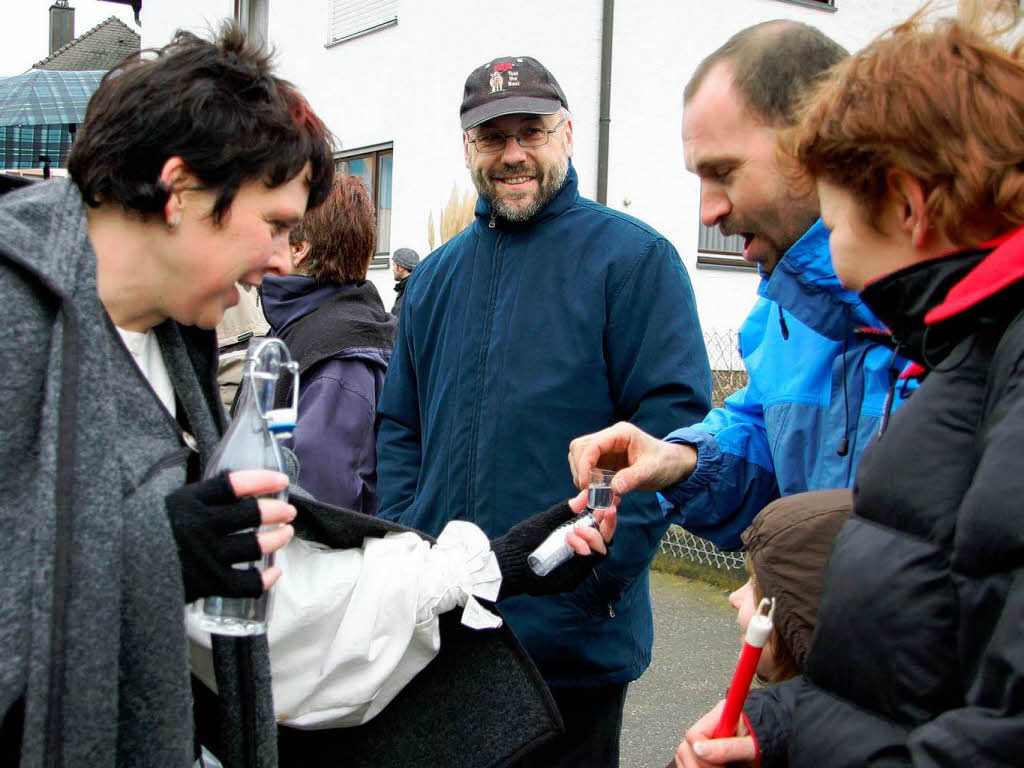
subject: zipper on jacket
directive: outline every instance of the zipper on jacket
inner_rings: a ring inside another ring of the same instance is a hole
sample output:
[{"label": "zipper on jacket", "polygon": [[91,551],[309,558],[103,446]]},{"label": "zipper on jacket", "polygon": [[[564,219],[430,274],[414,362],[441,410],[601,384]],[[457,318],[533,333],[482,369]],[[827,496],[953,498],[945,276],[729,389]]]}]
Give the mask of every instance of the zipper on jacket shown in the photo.
[{"label": "zipper on jacket", "polygon": [[837,455],[841,457],[846,457],[849,452],[850,412],[847,381],[848,375],[848,365],[847,356],[848,352],[849,328],[851,322],[848,308],[845,312],[847,330],[844,336],[843,342],[842,363],[842,373],[843,379],[842,386],[844,409],[844,424],[842,436],[837,446],[836,451]]},{"label": "zipper on jacket", "polygon": [[63,331],[61,357],[63,368],[57,416],[61,428],[57,441],[56,494],[55,498],[53,558],[50,640],[51,661],[48,678],[48,696],[45,703],[42,764],[48,768],[63,766],[65,747],[65,723],[63,695],[67,671],[66,640],[69,632],[71,544],[74,537],[72,504],[74,485],[74,461],[77,450],[78,429],[76,388],[79,380],[79,329],[77,317],[68,307],[65,297],[58,293]]},{"label": "zipper on jacket", "polygon": [[496,225],[496,217],[494,213],[492,213],[489,220],[488,227],[492,229],[494,229]]},{"label": "zipper on jacket", "polygon": [[466,512],[471,522],[476,522],[475,507],[475,491],[477,460],[476,453],[476,442],[479,431],[479,422],[482,417],[480,404],[482,399],[479,395],[483,392],[489,355],[488,351],[493,333],[502,260],[503,234],[499,232],[494,246],[492,260],[493,265],[487,300],[481,343],[477,359],[478,368],[473,411],[471,415],[470,432],[468,443],[469,459],[467,466],[466,499]]},{"label": "zipper on jacket", "polygon": [[889,376],[889,387],[883,405],[883,412],[880,421],[877,437],[879,440],[883,436],[887,428],[891,414],[899,376],[899,371],[896,367],[896,363],[899,353],[899,345],[894,348],[889,364],[888,372]]},{"label": "zipper on jacket", "polygon": [[784,340],[788,340],[789,336],[789,330],[784,318],[783,310],[781,304],[777,304],[779,324],[780,324],[780,329]]},{"label": "zipper on jacket", "polygon": [[[605,605],[609,618],[615,618],[616,614],[612,600],[606,600]],[[598,584],[598,593],[600,596],[600,586],[601,580],[599,575],[595,569],[592,573],[593,573],[595,580]]]}]

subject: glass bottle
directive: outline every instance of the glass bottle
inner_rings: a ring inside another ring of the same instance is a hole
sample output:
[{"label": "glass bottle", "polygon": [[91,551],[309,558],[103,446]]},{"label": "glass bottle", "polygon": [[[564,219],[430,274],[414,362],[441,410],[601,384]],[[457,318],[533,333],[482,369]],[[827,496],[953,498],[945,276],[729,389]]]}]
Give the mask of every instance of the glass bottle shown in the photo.
[{"label": "glass bottle", "polygon": [[611,507],[614,501],[614,495],[611,484],[615,471],[595,468],[589,472],[587,512],[571,519],[554,530],[527,558],[529,568],[539,577],[544,577],[557,567],[574,556],[575,552],[566,541],[566,537],[571,531],[585,527],[600,528],[593,511]]},{"label": "glass bottle", "polygon": [[[279,338],[261,337],[250,340],[233,420],[210,459],[204,477],[212,477],[224,471],[266,468],[284,473],[285,467],[278,440],[287,437],[294,428],[298,386],[298,365],[291,360],[287,347]],[[269,591],[256,598],[209,597],[196,602],[196,617],[200,626],[213,634],[240,636],[265,634]],[[291,373],[293,389],[292,407],[274,411],[275,395],[282,371]],[[261,571],[273,565],[274,555],[262,556],[259,562],[234,564],[236,568],[256,567]],[[287,501],[287,488],[271,497]]]}]

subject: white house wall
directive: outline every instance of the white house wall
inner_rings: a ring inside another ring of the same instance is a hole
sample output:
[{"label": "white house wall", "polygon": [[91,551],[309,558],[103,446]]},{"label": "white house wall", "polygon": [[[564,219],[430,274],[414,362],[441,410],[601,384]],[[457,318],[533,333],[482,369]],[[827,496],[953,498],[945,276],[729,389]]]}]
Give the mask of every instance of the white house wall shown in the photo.
[{"label": "white house wall", "polygon": [[[328,0],[269,0],[269,38],[278,50],[280,73],[297,84],[346,149],[394,142],[391,248],[410,247],[424,255],[428,252],[427,223],[431,212],[436,223],[454,184],[462,191],[471,188],[463,157],[458,111],[465,76],[476,66],[502,55],[531,55],[543,62],[555,74],[568,98],[574,119],[575,163],[584,196],[596,196],[602,0],[520,0],[514,3],[485,4],[471,0],[401,0],[397,25],[327,47]],[[608,191],[608,205],[648,221],[675,244],[691,276],[704,329],[716,333],[737,329],[753,301],[757,277],[749,273],[697,268],[698,180],[684,171],[680,135],[683,87],[701,59],[742,27],[773,18],[793,18],[816,26],[853,51],[877,33],[913,12],[919,0],[838,0],[835,14],[778,0],[620,0],[615,4]],[[232,12],[233,0],[146,0],[142,46],[162,45],[178,26],[202,30]],[[389,307],[393,296],[390,271],[371,269],[371,276]]]},{"label": "white house wall", "polygon": [[169,42],[174,32],[180,28],[206,36],[209,29],[215,29],[224,18],[229,18],[233,15],[234,0],[152,0],[146,3],[142,16],[141,46],[145,48],[161,47]]}]

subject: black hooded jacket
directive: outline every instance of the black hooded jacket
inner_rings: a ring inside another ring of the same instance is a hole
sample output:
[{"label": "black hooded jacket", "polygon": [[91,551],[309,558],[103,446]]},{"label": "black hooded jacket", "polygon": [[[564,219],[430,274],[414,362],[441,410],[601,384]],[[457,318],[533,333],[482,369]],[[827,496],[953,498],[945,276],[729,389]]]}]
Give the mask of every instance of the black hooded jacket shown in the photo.
[{"label": "black hooded jacket", "polygon": [[924,382],[865,451],[856,477],[853,514],[840,533],[828,567],[817,629],[803,677],[753,693],[745,708],[759,743],[763,766],[1021,766],[1024,756],[1024,312],[1024,232],[1023,228],[984,246],[908,267],[869,285],[861,296],[891,330],[899,351],[928,371]]},{"label": "black hooded jacket", "polygon": [[395,293],[395,301],[390,312],[393,316],[398,317],[400,313],[406,286],[409,279],[410,275],[407,276],[396,282],[394,287]]}]

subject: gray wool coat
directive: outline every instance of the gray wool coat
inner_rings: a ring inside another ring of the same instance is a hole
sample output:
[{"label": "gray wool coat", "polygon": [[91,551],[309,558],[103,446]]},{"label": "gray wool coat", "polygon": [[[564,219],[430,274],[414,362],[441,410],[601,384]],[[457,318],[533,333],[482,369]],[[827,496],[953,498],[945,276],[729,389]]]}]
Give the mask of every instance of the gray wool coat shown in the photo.
[{"label": "gray wool coat", "polygon": [[[23,696],[25,717],[21,743],[21,768],[53,764],[73,766],[189,766],[193,755],[192,715],[187,648],[182,617],[184,598],[179,559],[164,508],[163,496],[184,484],[189,453],[181,429],[162,406],[126,351],[96,293],[95,255],[87,238],[83,203],[75,185],[53,180],[0,198],[0,305],[5,308],[6,332],[0,336],[0,397],[8,416],[0,422],[0,519],[5,534],[0,540],[0,710],[5,713]],[[212,334],[166,321],[155,329],[179,403],[202,457],[208,456],[219,436],[221,414],[213,382],[215,341]],[[272,765],[276,755],[273,727],[265,727],[263,765]],[[266,667],[266,651],[255,656]]]},{"label": "gray wool coat", "polygon": [[[60,179],[0,197],[0,300],[7,324],[0,341],[0,523],[0,709],[4,738],[20,742],[20,766],[190,766],[194,757],[193,706],[183,616],[184,592],[176,549],[162,499],[185,482],[191,442],[159,402],[121,342],[96,292],[95,255],[88,240],[82,200],[74,184]],[[360,728],[310,732],[281,729],[283,765],[380,766],[504,766],[558,732],[562,720],[536,669],[507,627],[495,632],[469,632],[451,614],[442,624],[442,652],[379,717]],[[264,639],[215,639],[214,652],[219,698],[199,687],[196,709],[204,743],[213,745],[226,766],[272,768],[278,763],[278,737],[273,718],[267,645]],[[215,334],[166,321],[155,329],[185,423],[197,447],[200,472],[224,425],[215,385]],[[297,498],[299,533],[336,547],[359,546],[363,538],[403,527]],[[11,754],[0,754],[0,765],[13,762]],[[23,728],[14,714],[24,707]]]}]

